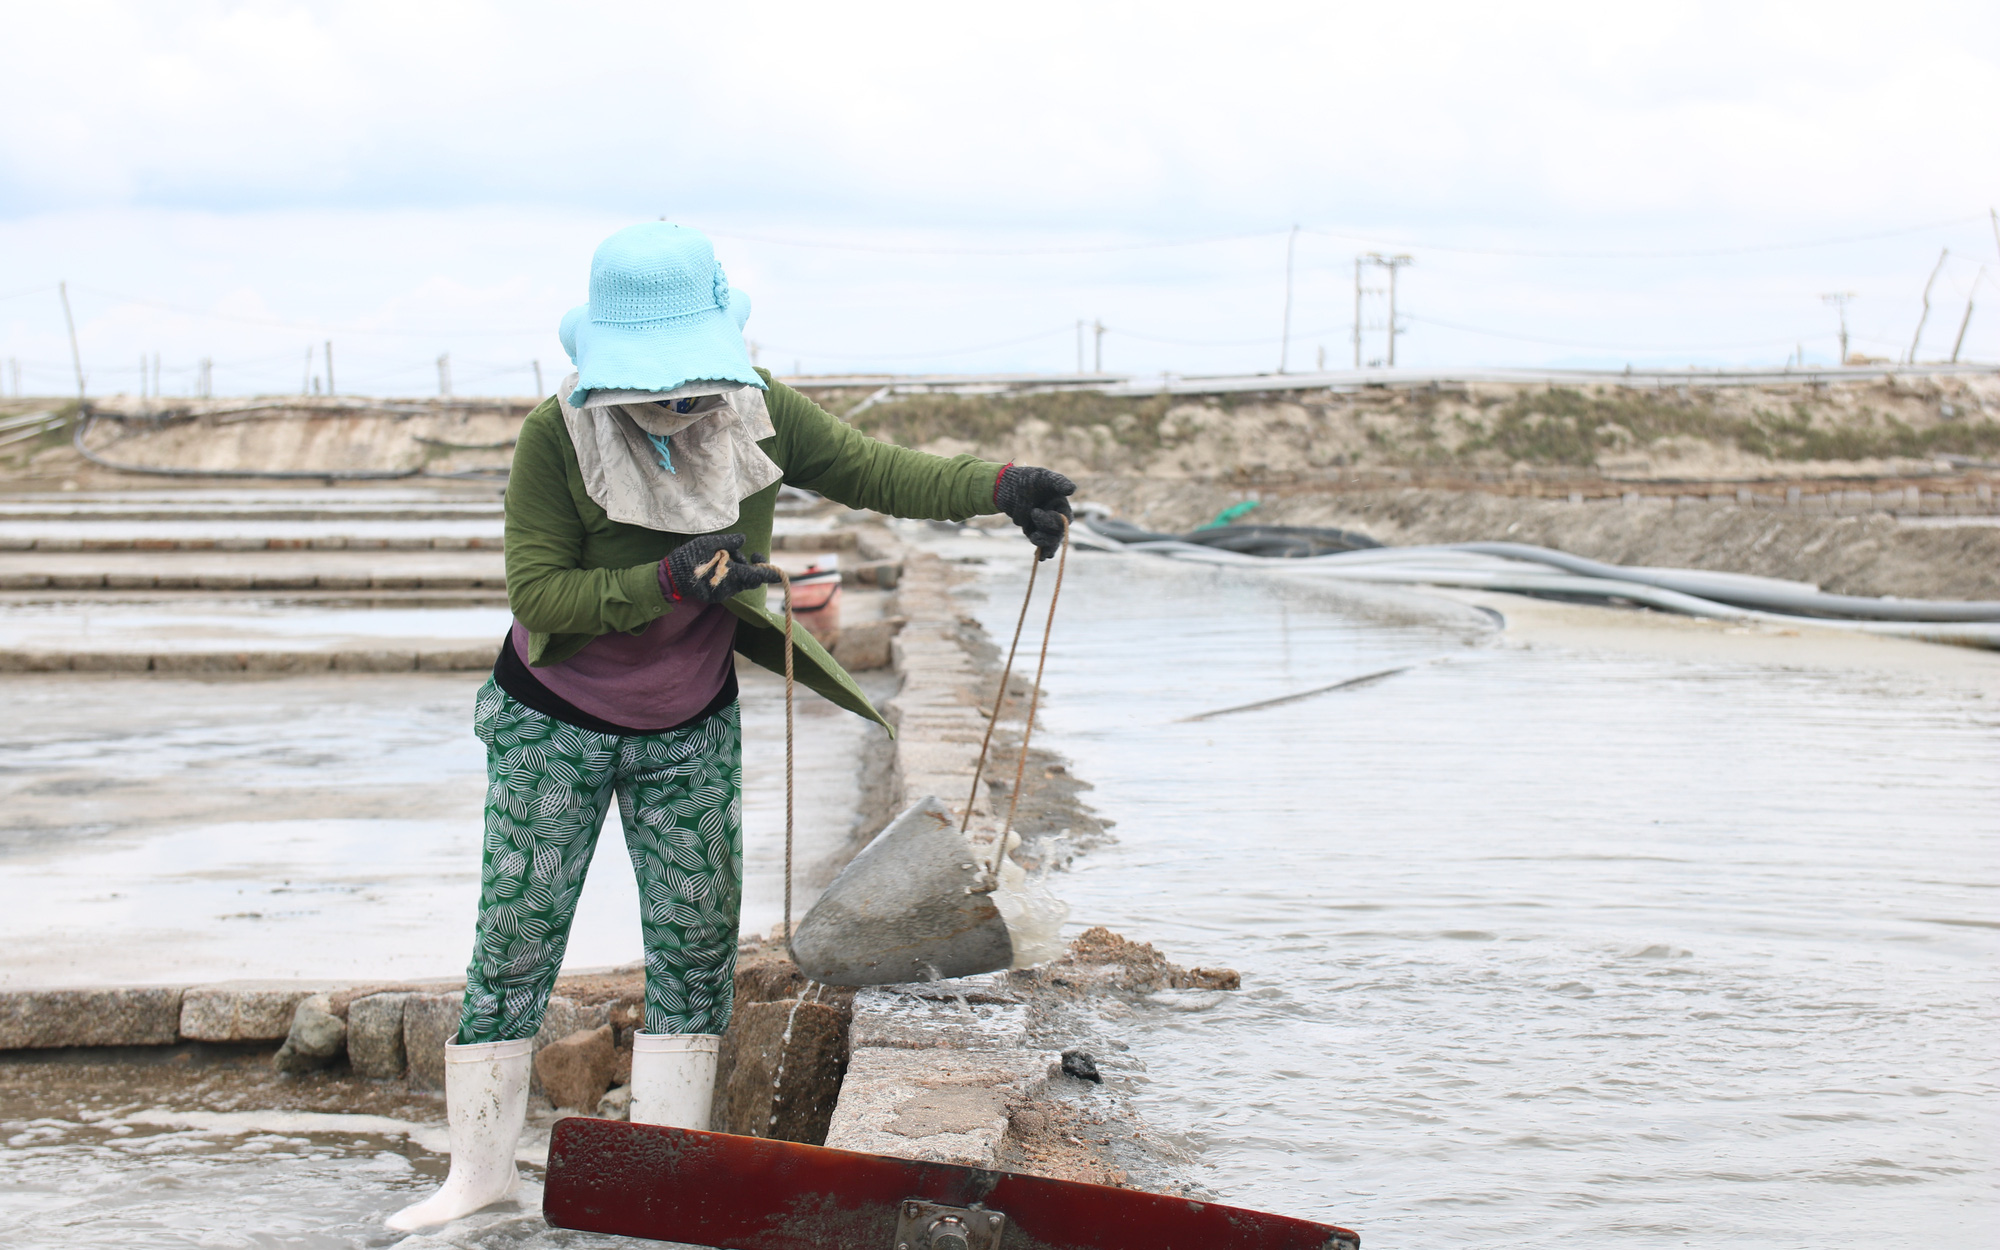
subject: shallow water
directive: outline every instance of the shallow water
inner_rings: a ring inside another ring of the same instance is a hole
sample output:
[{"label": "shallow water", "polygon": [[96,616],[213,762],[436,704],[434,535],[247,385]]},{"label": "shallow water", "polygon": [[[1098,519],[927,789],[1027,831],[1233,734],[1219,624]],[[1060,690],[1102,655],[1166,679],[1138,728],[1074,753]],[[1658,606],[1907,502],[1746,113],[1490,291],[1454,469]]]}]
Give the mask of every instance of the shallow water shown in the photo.
[{"label": "shallow water", "polygon": [[73,651],[208,652],[244,647],[305,651],[357,646],[494,647],[507,632],[513,619],[506,607],[341,608],[268,599],[249,601],[189,596],[183,599],[21,602],[0,604],[0,647]]},{"label": "shallow water", "polygon": [[[443,1178],[445,1159],[412,1139],[441,1148],[435,1129],[369,1117],[273,1114],[193,1117],[193,1124],[161,1123],[173,1117],[107,1115],[85,1119],[0,1119],[0,1236],[9,1250],[72,1250],[77,1247],[181,1247],[221,1250],[286,1247],[298,1250],[344,1250],[395,1245],[405,1237],[382,1227],[383,1217],[427,1194]],[[549,1229],[539,1217],[539,1171],[530,1168],[519,1205],[500,1206],[439,1230],[424,1244],[540,1250],[603,1250],[636,1244],[628,1240]]]},{"label": "shallow water", "polygon": [[[1486,1245],[1798,1247],[1858,1236],[1877,1246],[1989,1245],[1996,1220],[1996,959],[2000,950],[2000,710],[1987,695],[1944,677],[1587,653],[1341,617],[1316,589],[1253,573],[1195,570],[1140,558],[1076,555],[1070,567],[1037,740],[1070,757],[1119,839],[1056,879],[1077,924],[1105,923],[1187,962],[1240,968],[1240,994],[1165,994],[1130,1018],[1124,1038],[1150,1070],[1142,1112],[1201,1147],[1202,1179],[1224,1201],[1352,1225],[1373,1248]],[[1407,664],[1411,671],[1362,688],[1187,724],[1178,719]],[[1021,570],[1005,558],[975,612],[1003,639],[1017,609]]]},{"label": "shallow water", "polygon": [[[484,674],[418,674],[204,681],[61,675],[9,675],[4,683],[13,719],[0,729],[0,934],[0,985],[163,983],[267,976],[375,980],[457,976],[464,967],[477,900],[485,753],[471,731],[472,700]],[[740,673],[745,744],[745,931],[765,932],[779,924],[783,895],[783,679],[746,665]],[[823,863],[847,844],[861,799],[854,758],[876,728],[814,696],[799,698],[798,911],[811,905]],[[570,968],[626,963],[640,957],[637,890],[615,815],[602,832],[567,951]],[[864,674],[864,685],[880,693],[879,674]]]}]

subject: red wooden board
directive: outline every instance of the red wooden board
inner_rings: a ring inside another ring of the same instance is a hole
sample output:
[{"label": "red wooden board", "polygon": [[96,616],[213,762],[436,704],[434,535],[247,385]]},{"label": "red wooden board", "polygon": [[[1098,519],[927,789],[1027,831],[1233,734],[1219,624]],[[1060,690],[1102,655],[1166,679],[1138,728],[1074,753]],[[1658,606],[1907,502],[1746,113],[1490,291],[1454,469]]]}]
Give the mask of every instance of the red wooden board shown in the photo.
[{"label": "red wooden board", "polygon": [[558,1227],[737,1250],[893,1250],[898,1210],[906,1198],[959,1206],[980,1204],[1007,1217],[1002,1250],[1358,1250],[1359,1236],[1340,1227],[1163,1195],[762,1139],[572,1117],[555,1125],[544,1194],[544,1219]]}]

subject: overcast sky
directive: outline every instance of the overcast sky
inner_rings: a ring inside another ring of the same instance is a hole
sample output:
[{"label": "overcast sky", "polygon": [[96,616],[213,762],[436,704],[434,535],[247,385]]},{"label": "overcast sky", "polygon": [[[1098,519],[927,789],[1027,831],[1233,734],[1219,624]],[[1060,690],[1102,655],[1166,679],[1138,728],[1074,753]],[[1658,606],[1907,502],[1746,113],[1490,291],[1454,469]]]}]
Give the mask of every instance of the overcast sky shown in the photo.
[{"label": "overcast sky", "polygon": [[[221,393],[301,388],[309,345],[331,340],[341,390],[431,394],[445,352],[459,393],[528,393],[564,365],[553,327],[584,296],[590,250],[618,226],[661,216],[711,231],[728,272],[756,305],[747,334],[779,372],[1065,370],[1077,366],[1076,321],[1103,321],[1105,369],[1146,373],[1273,370],[1280,361],[1289,230],[1297,224],[1290,368],[1350,364],[1356,252],[1401,250],[1399,364],[1768,364],[1833,358],[1836,321],[1822,294],[1851,290],[1856,351],[1900,357],[1917,326],[1925,281],[1947,247],[1919,356],[1945,357],[1978,282],[1966,356],[2000,361],[2000,242],[1987,212],[2000,196],[2000,5],[1954,4],[855,5],[612,3],[66,3],[12,9],[0,139],[0,357],[19,361],[30,393],[73,388],[56,282],[68,284],[93,392],[135,390],[140,355],[158,352],[167,394],[186,393],[206,356]],[[1369,295],[1363,356],[1383,356],[1381,297]]]}]

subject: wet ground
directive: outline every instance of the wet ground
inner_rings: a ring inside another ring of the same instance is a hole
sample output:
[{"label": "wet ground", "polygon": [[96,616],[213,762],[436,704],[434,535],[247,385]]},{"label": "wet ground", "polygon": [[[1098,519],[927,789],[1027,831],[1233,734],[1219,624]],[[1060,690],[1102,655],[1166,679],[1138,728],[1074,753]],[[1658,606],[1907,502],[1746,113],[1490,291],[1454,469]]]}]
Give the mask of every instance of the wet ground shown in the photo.
[{"label": "wet ground", "polygon": [[275,1074],[265,1048],[187,1045],[127,1050],[110,1063],[102,1055],[56,1053],[0,1063],[0,1243],[12,1250],[66,1250],[71,1247],[287,1248],[337,1250],[405,1245],[407,1250],[455,1246],[471,1250],[610,1250],[633,1242],[549,1229],[538,1214],[552,1115],[545,1107],[533,1112],[516,1157],[524,1180],[521,1196],[411,1241],[382,1227],[382,1218],[432,1191],[446,1174],[448,1159],[440,1099],[405,1093],[400,1082],[367,1083],[321,1074],[294,1077]]},{"label": "wet ground", "polygon": [[[1155,941],[1177,961],[1240,968],[1243,991],[1169,991],[1115,1021],[1143,1115],[1200,1152],[1200,1182],[1221,1200],[1355,1225],[1371,1249],[1494,1244],[1806,1246],[1859,1235],[1886,1246],[1981,1245],[1993,1220],[1995,970],[2000,948],[2000,658],[1890,641],[1800,637],[1471,595],[1512,618],[1504,635],[1462,602],[1363,606],[1326,588],[1131,557],[1079,555],[1070,567],[1037,741],[1066,755],[1116,836],[1057,879],[1076,919]],[[1,984],[169,981],[244,976],[451,976],[461,967],[474,899],[481,757],[467,726],[476,673],[207,680],[67,674],[4,677],[13,715],[0,727]],[[373,1247],[397,1242],[378,1222],[442,1175],[436,1104],[384,1087],[379,1107],[270,1074],[262,1056],[186,1051],[158,1067],[0,1064],[0,1243],[10,1247]],[[781,715],[776,679],[746,673],[748,929],[777,923]],[[874,730],[810,697],[801,702],[810,860],[843,845],[861,798],[855,760]],[[603,838],[570,953],[572,967],[626,962],[637,953],[633,889],[614,825]],[[1004,641],[1024,567],[1015,541],[963,539],[943,546],[983,564],[965,606]],[[538,1247],[630,1244],[548,1230],[528,1211],[496,1211],[416,1246]],[[1407,670],[1362,687],[1194,721],[1188,719],[1391,669]]]},{"label": "wet ground", "polygon": [[[1133,557],[1077,555],[1070,567],[1038,741],[1068,756],[1118,837],[1057,879],[1076,919],[1147,937],[1176,959],[1240,968],[1242,993],[1171,992],[1128,1019],[1124,1036],[1149,1072],[1137,1094],[1140,1113],[1201,1149],[1203,1181],[1224,1201],[1352,1225],[1373,1248],[1520,1245],[1805,1247],[1855,1235],[1884,1246],[1983,1245],[2000,1212],[1991,1165],[2000,1141],[1991,1041],[2000,1022],[2000,657],[1877,640],[1784,637],[1522,601],[1527,627],[1499,635],[1356,616],[1324,587]],[[1014,544],[993,544],[986,600],[971,607],[997,636],[1013,626],[1022,572]],[[1357,688],[1191,722],[1187,718],[1391,669],[1408,670]]]},{"label": "wet ground", "polygon": [[[10,718],[0,728],[0,894],[11,901],[0,917],[0,985],[153,983],[255,977],[383,979],[454,976],[462,972],[476,904],[485,756],[470,727],[472,700],[484,674],[415,674],[200,680],[150,676],[8,675]],[[782,680],[745,664],[741,676],[745,722],[746,930],[766,931],[779,923],[782,896],[783,768]],[[862,801],[856,762],[864,741],[881,731],[805,692],[799,698],[801,910],[810,903],[816,865],[845,847]],[[570,968],[620,964],[638,958],[637,899],[615,818],[601,839],[568,951]]]}]

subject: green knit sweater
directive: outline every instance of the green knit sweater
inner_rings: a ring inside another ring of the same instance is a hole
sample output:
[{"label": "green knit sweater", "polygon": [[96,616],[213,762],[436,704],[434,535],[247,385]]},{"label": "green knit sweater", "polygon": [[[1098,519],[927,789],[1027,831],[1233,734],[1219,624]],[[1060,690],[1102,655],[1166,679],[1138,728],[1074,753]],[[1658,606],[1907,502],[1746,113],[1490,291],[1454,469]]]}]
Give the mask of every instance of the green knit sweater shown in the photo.
[{"label": "green knit sweater", "polygon": [[[672,534],[612,521],[585,491],[573,443],[553,396],[530,413],[520,431],[505,499],[505,553],[509,607],[530,633],[528,664],[541,667],[571,658],[594,638],[615,630],[635,633],[676,607],[661,594],[657,562],[693,535]],[[903,517],[959,521],[996,511],[992,496],[1001,465],[964,455],[947,459],[886,444],[847,426],[804,396],[759,370],[769,383],[767,402],[775,434],[758,444],[782,471],[784,483],[818,492],[843,504]],[[795,670],[800,681],[844,708],[886,724],[842,667],[802,628],[795,630]],[[768,611],[762,586],[727,602],[741,621],[735,649],[763,667],[783,672],[782,613]],[[737,520],[714,532],[746,534],[745,552],[769,553],[778,483],[741,500]]]}]

